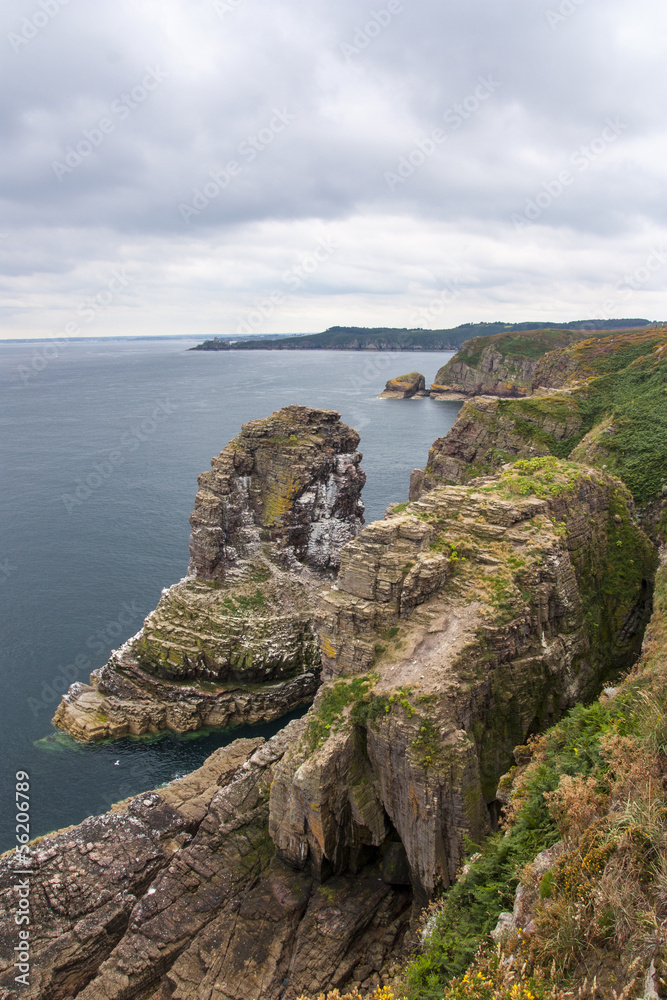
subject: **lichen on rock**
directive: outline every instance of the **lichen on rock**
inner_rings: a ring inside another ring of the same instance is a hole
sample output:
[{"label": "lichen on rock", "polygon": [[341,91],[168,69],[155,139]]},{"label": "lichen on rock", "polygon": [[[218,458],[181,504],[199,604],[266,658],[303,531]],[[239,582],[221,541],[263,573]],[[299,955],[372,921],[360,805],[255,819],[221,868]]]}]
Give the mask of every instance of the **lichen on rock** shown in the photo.
[{"label": "lichen on rock", "polygon": [[190,575],[223,581],[239,562],[259,553],[265,543],[271,544],[274,556],[291,568],[298,562],[317,570],[337,568],[341,546],[355,535],[363,522],[363,507],[360,497],[365,478],[359,467],[358,434],[341,422],[338,412],[293,405],[274,413],[271,417],[246,423],[237,437],[211,462],[212,471],[201,474],[192,520]]},{"label": "lichen on rock", "polygon": [[[634,521],[631,497],[619,481],[604,474],[549,457],[516,463],[500,477],[479,479],[467,487],[439,487],[412,504],[391,507],[385,520],[368,526],[344,551],[336,588],[324,593],[317,623],[321,643],[324,682],[309,713],[309,728],[277,769],[272,792],[271,833],[282,858],[318,873],[343,871],[362,845],[381,853],[393,835],[404,845],[414,890],[424,898],[452,882],[463,855],[463,831],[477,842],[495,823],[497,780],[510,764],[514,747],[555,720],[570,706],[597,693],[605,678],[634,661],[649,607],[655,550]],[[360,821],[352,794],[358,775],[364,775],[368,818]],[[337,685],[351,684],[350,677],[367,678],[354,700],[334,696]],[[327,699],[339,702],[339,714],[332,720]],[[328,725],[317,725],[324,712]]]},{"label": "lichen on rock", "polygon": [[87,741],[168,730],[182,732],[208,726],[225,726],[271,720],[312,699],[319,680],[319,651],[312,623],[316,593],[338,568],[342,546],[356,535],[364,520],[360,493],[366,478],[361,470],[357,433],[342,423],[337,412],[291,405],[265,419],[250,422],[212,463],[212,471],[201,475],[192,519],[189,576],[166,591],[138,634],[113,653],[105,666],[93,672],[90,685],[74,684],[60,703],[53,722],[78,739]]},{"label": "lichen on rock", "polygon": [[405,398],[422,397],[430,394],[425,385],[425,377],[419,372],[414,371],[394,378],[387,381],[385,388],[381,394],[380,392],[379,398]]}]

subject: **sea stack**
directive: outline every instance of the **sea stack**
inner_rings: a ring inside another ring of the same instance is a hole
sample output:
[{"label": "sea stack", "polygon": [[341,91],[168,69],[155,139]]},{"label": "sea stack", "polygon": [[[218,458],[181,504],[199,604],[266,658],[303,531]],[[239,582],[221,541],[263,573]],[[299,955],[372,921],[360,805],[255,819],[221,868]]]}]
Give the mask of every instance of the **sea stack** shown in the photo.
[{"label": "sea stack", "polygon": [[193,513],[188,576],[164,592],[156,609],[147,617],[140,632],[117,649],[103,667],[92,672],[89,685],[75,682],[63,697],[53,722],[78,740],[89,741],[170,730],[184,732],[201,728],[270,721],[311,700],[319,682],[319,651],[312,622],[315,595],[337,572],[342,547],[356,536],[363,523],[361,492],[366,478],[360,467],[359,436],[333,411],[294,405],[243,426],[241,433],[212,461],[212,471],[201,474]]},{"label": "sea stack", "polygon": [[387,381],[384,391],[380,394],[378,398],[396,398],[401,399],[405,398],[424,397],[429,395],[428,391],[425,387],[425,378],[421,373],[414,371],[394,378]]}]

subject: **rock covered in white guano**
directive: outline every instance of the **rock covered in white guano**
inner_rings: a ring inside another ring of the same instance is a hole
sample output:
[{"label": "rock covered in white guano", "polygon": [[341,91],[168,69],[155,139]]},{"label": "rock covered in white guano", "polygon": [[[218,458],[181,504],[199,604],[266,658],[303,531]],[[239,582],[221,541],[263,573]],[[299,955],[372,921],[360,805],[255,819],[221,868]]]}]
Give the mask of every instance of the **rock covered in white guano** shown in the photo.
[{"label": "rock covered in white guano", "polygon": [[366,478],[359,466],[358,434],[341,422],[338,412],[294,405],[243,426],[241,433],[212,462],[212,471],[200,476],[192,522],[190,575],[166,590],[138,634],[114,651],[106,665],[92,673],[89,686],[76,682],[64,696],[53,722],[79,740],[89,741],[168,730],[184,732],[208,726],[227,726],[270,721],[311,700],[319,683],[320,652],[313,622],[316,594],[338,569],[341,549],[358,533],[364,520],[360,494]]}]

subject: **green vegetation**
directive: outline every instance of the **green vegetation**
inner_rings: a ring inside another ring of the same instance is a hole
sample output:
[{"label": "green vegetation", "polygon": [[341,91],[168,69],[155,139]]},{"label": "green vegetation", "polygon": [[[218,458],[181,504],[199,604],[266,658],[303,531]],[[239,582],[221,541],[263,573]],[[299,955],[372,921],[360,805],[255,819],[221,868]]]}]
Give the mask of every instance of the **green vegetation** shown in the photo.
[{"label": "green vegetation", "polygon": [[[405,968],[405,984],[410,1000],[456,1000],[463,996],[481,1000],[495,996],[523,997],[516,984],[543,991],[533,997],[558,997],[563,989],[597,978],[598,993],[591,988],[584,996],[612,997],[611,986],[629,988],[625,996],[636,996],[652,954],[659,971],[666,966],[667,947],[654,931],[660,924],[667,879],[667,852],[665,845],[667,798],[663,780],[667,746],[667,570],[659,573],[653,630],[643,661],[612,698],[574,708],[559,723],[516,753],[517,764],[501,782],[510,801],[505,810],[505,830],[487,841],[449,892],[426,911],[426,943]],[[530,937],[512,932],[503,945],[505,954],[515,953],[515,993],[483,992],[500,967],[490,948],[489,934],[502,910],[511,911],[520,880],[534,929]],[[546,869],[532,864],[539,853],[560,844]],[[461,993],[463,978],[475,988]]]},{"label": "green vegetation", "polygon": [[324,688],[318,708],[313,714],[309,721],[305,735],[308,746],[311,751],[324,743],[331,733],[337,731],[342,721],[345,710],[350,706],[361,702],[377,679],[377,675],[369,674],[334,681],[329,687]]},{"label": "green vegetation", "polygon": [[547,352],[568,346],[574,342],[581,340],[582,334],[580,330],[571,331],[562,327],[541,329],[537,328],[518,332],[502,332],[489,337],[478,337],[466,342],[454,360],[466,364],[471,367],[476,367],[480,360],[484,350],[491,348],[505,355],[510,364],[512,358],[532,360],[537,360]]},{"label": "green vegetation", "polygon": [[528,331],[553,330],[570,330],[582,332],[607,331],[615,329],[648,325],[649,321],[641,319],[607,320],[579,321],[564,324],[542,323],[529,323],[507,324],[501,322],[465,324],[455,328],[440,330],[393,328],[332,327],[321,333],[282,338],[274,340],[254,339],[243,341],[232,341],[225,339],[207,341],[190,349],[209,351],[234,350],[394,350],[417,351],[456,350],[470,338],[486,338],[493,335]]},{"label": "green vegetation", "polygon": [[264,607],[266,599],[262,590],[258,587],[253,594],[247,595],[238,595],[235,597],[227,597],[222,602],[222,606],[232,615],[242,614],[251,610],[258,610]]},{"label": "green vegetation", "polygon": [[[589,386],[580,399],[580,406],[585,418],[585,429],[589,430],[609,415],[613,423],[604,437],[603,449],[610,457],[609,466],[627,485],[638,503],[643,504],[659,494],[667,473],[667,360],[661,350],[652,350],[653,344],[648,340],[642,345],[633,345],[596,360],[596,365],[602,372]],[[641,346],[644,353],[638,356],[637,352]],[[666,340],[663,331],[662,344]]]},{"label": "green vegetation", "polygon": [[410,744],[410,748],[417,763],[426,768],[435,766],[444,763],[446,758],[440,733],[436,724],[429,717],[420,717],[419,722],[419,730],[417,736]]},{"label": "green vegetation", "polygon": [[582,413],[577,399],[570,395],[530,397],[510,400],[506,399],[499,400],[497,406],[498,416],[512,419],[515,432],[528,443],[535,443],[548,449],[551,454],[560,458],[568,457],[572,449],[582,438],[585,417]]},{"label": "green vegetation", "polygon": [[547,384],[550,371],[571,373],[566,392],[512,399],[500,399],[491,407],[476,409],[468,402],[464,411],[466,419],[483,422],[491,446],[467,467],[466,479],[491,472],[513,456],[494,446],[494,441],[504,439],[516,452],[518,439],[519,450],[536,447],[558,458],[569,457],[578,462],[608,469],[625,482],[637,503],[643,506],[658,496],[667,477],[667,335],[663,327],[590,339],[545,356],[543,364]]},{"label": "green vegetation", "polygon": [[521,496],[535,495],[539,498],[555,497],[567,493],[574,493],[582,477],[581,466],[549,456],[543,456],[530,459],[518,459],[510,469],[499,477],[498,482],[491,490],[503,490]]}]

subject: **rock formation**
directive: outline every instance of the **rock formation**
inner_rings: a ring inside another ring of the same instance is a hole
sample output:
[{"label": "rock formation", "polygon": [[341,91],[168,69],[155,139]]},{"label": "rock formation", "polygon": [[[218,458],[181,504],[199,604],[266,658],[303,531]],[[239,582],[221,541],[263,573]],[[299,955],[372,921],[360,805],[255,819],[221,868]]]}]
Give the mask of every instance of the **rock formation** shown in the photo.
[{"label": "rock formation", "polygon": [[438,487],[414,503],[390,508],[386,520],[368,526],[344,551],[337,585],[325,594],[318,620],[324,681],[311,710],[309,726],[278,766],[272,789],[270,830],[280,856],[293,866],[308,866],[319,874],[345,870],[362,853],[386,850],[387,841],[400,841],[416,892],[423,899],[451,883],[463,856],[462,830],[478,842],[495,821],[497,781],[510,764],[513,747],[560,716],[565,709],[596,692],[607,675],[631,663],[638,649],[649,603],[655,549],[634,524],[631,497],[616,479],[548,457],[515,465],[499,478],[478,480],[468,488]]},{"label": "rock formation", "polygon": [[471,396],[490,395],[505,397],[519,397],[529,395],[537,378],[537,385],[551,385],[551,381],[540,381],[540,360],[545,354],[567,346],[591,336],[581,331],[572,331],[560,329],[547,329],[517,332],[499,333],[489,337],[479,337],[465,342],[457,354],[437,372],[429,393],[434,398],[464,399]]},{"label": "rock formation", "polygon": [[663,393],[667,370],[667,332],[664,327],[653,326],[639,331],[622,331],[608,337],[594,337],[542,355],[535,361],[529,395],[524,398],[475,397],[464,404],[451,431],[432,445],[426,467],[412,472],[410,492],[411,500],[440,483],[463,484],[477,476],[497,472],[505,462],[549,454],[566,457],[615,472],[627,484],[642,508],[659,497],[663,480],[659,472],[667,460],[667,407]]},{"label": "rock formation", "polygon": [[479,476],[494,472],[504,464],[520,458],[529,458],[561,452],[564,442],[566,455],[582,430],[584,418],[576,399],[571,394],[546,394],[519,400],[509,400],[488,396],[478,396],[465,402],[448,434],[436,440],[429,451],[426,468],[413,470],[410,482],[410,498],[415,499],[428,490],[443,484],[464,484]]},{"label": "rock formation", "polygon": [[[27,1000],[290,1000],[354,982],[370,989],[409,940],[417,907],[457,878],[467,836],[477,843],[498,823],[498,780],[512,763],[513,750],[577,703],[596,696],[607,678],[633,665],[650,607],[656,550],[637,524],[631,494],[609,473],[542,454],[507,463],[523,446],[547,451],[583,438],[590,413],[569,380],[563,392],[517,399],[469,401],[450,437],[433,448],[429,472],[418,481],[413,502],[391,505],[385,518],[361,529],[358,437],[331,412],[294,407],[247,425],[201,478],[194,514],[189,578],[167,591],[140,633],[118,650],[87,687],[75,684],[57,712],[57,723],[82,738],[275,717],[318,691],[309,713],[269,741],[238,741],[217,752],[195,774],[115,807],[110,813],[32,844],[33,967]],[[12,996],[14,931],[9,918],[0,937],[0,1000]],[[0,907],[12,917],[16,859],[6,854],[0,861]],[[659,379],[661,357],[650,347],[642,363]]]},{"label": "rock formation", "polygon": [[90,686],[76,682],[63,698],[53,721],[78,739],[91,740],[170,729],[181,732],[209,725],[229,725],[271,720],[312,699],[319,679],[319,652],[312,624],[315,593],[338,566],[343,545],[354,537],[364,521],[360,496],[365,477],[359,466],[358,434],[342,423],[337,412],[292,405],[263,420],[251,421],[212,463],[212,471],[201,475],[192,518],[189,576],[167,590],[139,633],[114,652],[105,666],[92,673]]},{"label": "rock formation", "polygon": [[[266,743],[241,740],[214,754],[199,772],[36,844],[32,850],[35,941],[30,1000],[196,1000],[284,1000],[353,982],[370,986],[399,953],[410,923],[411,906],[452,882],[463,857],[465,835],[479,840],[497,822],[497,781],[512,761],[512,750],[580,699],[595,695],[607,676],[631,663],[640,645],[655,558],[653,547],[635,524],[630,496],[619,481],[604,473],[547,457],[524,462],[466,486],[436,488],[414,503],[393,505],[384,520],[368,526],[344,548],[337,580],[323,593],[314,615],[325,680],[309,713]],[[11,996],[13,931],[5,920],[0,985]],[[15,903],[11,855],[0,863],[0,886],[6,911]]]},{"label": "rock formation", "polygon": [[[410,916],[411,889],[385,882],[377,865],[318,886],[312,876],[289,869],[276,860],[267,829],[269,790],[277,763],[306,721],[293,722],[271,740],[239,740],[213,754],[200,770],[157,791],[147,792],[115,807],[113,811],[34,844],[31,853],[31,968],[29,988],[20,987],[24,1000],[155,1000],[195,998],[250,1000],[279,997],[289,1000],[325,981],[368,980],[402,939]],[[0,863],[0,999],[16,998],[14,958],[17,863],[6,854]]]},{"label": "rock formation", "polygon": [[252,421],[243,426],[242,432],[211,463],[213,471],[200,475],[192,522],[190,574],[209,580],[222,580],[239,562],[261,553],[263,543],[271,545],[274,558],[290,569],[301,563],[317,570],[338,568],[340,548],[352,538],[363,522],[363,508],[360,497],[365,478],[359,469],[358,434],[340,421],[340,413],[291,405],[265,419]]},{"label": "rock formation", "polygon": [[417,372],[411,372],[387,381],[385,388],[378,398],[408,398],[429,396],[429,393],[425,386],[425,379],[423,375]]}]

